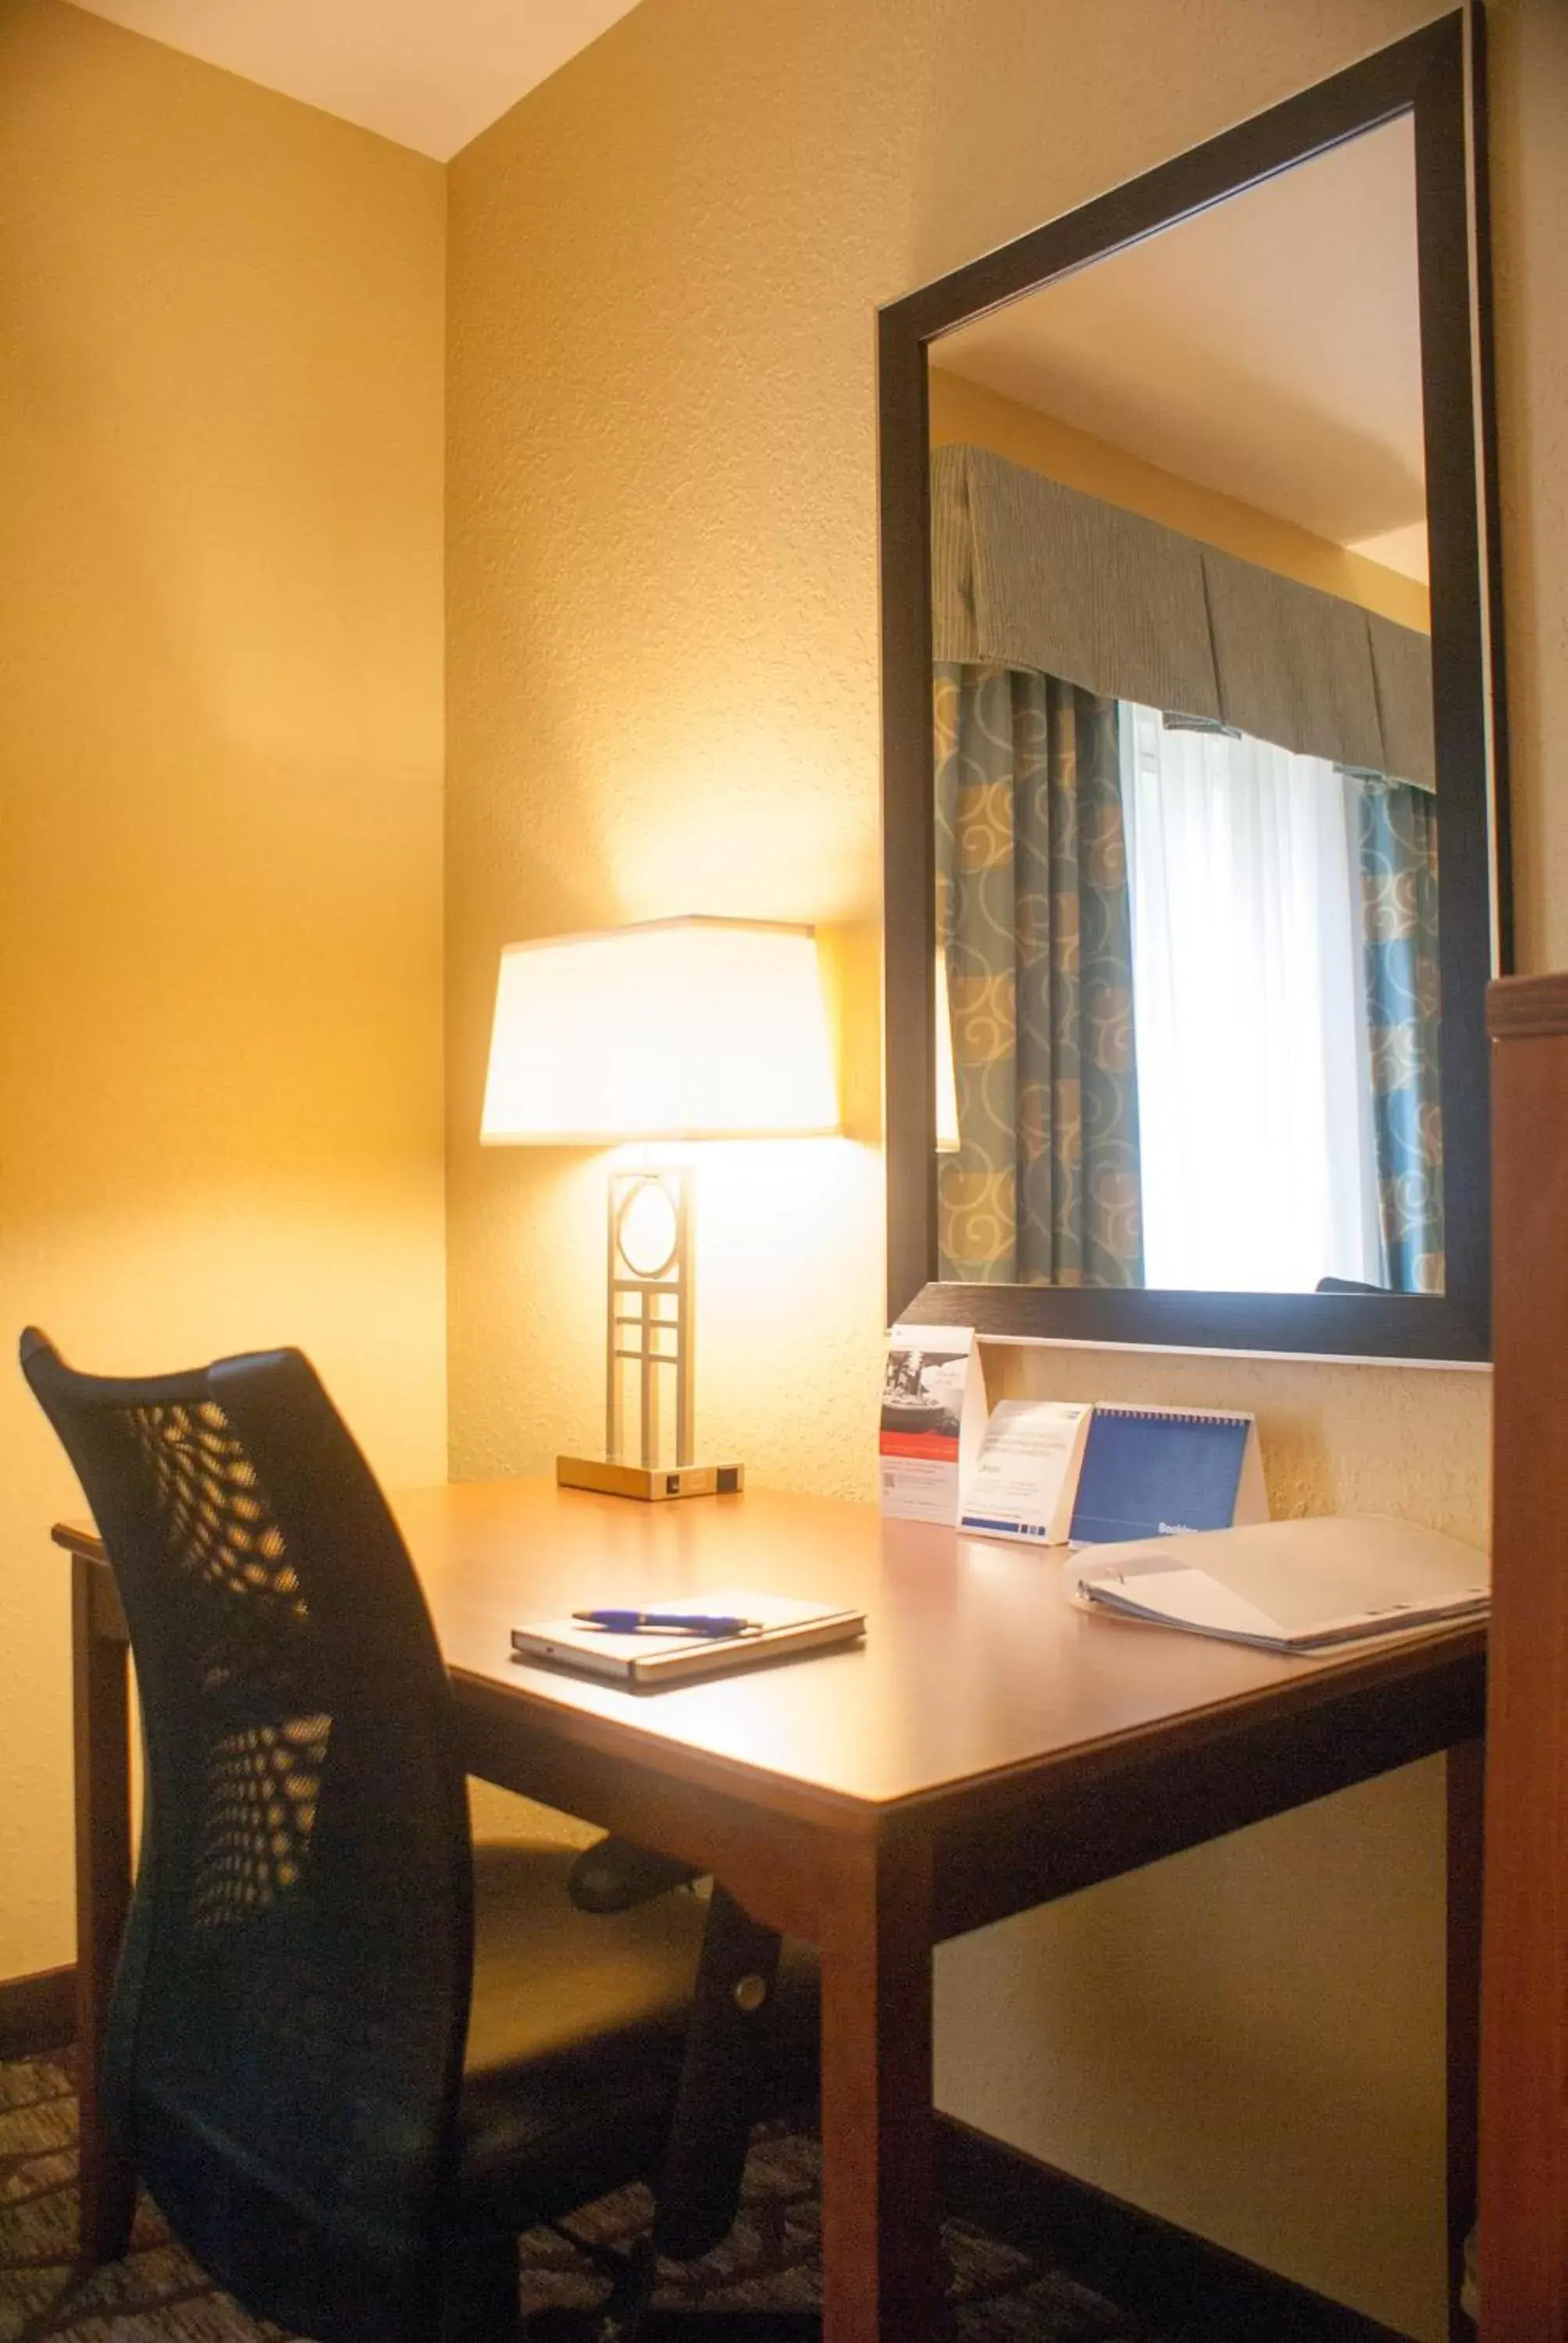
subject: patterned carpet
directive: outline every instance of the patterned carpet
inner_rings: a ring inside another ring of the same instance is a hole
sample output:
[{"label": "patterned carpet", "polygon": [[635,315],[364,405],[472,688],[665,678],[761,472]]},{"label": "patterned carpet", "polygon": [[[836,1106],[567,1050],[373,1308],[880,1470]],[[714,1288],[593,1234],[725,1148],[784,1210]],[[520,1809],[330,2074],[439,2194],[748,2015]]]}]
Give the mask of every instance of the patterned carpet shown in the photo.
[{"label": "patterned carpet", "polygon": [[[151,2203],[142,2201],[128,2256],[85,2277],[75,2272],[75,2106],[69,2053],[0,2065],[0,2343],[39,2343],[56,2337],[73,2343],[277,2343],[276,2330],[257,2323],[216,2288],[171,2237]],[[797,2133],[761,2135],[749,2160],[743,2214],[726,2246],[691,2270],[674,2270],[660,2302],[734,2310],[809,2310],[818,2301],[816,2144]],[[961,2343],[1153,2343],[1151,2338],[1099,2297],[965,2224],[951,2221],[945,2231]],[[525,2311],[593,2304],[603,2290],[592,2260],[551,2231],[540,2230],[521,2241],[521,2301]],[[619,2193],[573,2220],[574,2230],[588,2243],[614,2246],[636,2234],[648,2217],[648,2200],[636,2189]]]}]

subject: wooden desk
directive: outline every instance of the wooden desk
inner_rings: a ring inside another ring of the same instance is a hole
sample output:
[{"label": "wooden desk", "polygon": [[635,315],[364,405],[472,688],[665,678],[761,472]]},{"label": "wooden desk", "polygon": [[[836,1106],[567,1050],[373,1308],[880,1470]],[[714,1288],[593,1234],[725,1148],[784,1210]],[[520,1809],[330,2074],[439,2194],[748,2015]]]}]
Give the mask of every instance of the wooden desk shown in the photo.
[{"label": "wooden desk", "polygon": [[[1040,1555],[880,1518],[863,1505],[758,1493],[656,1507],[513,1481],[447,1486],[394,1498],[449,1664],[471,1772],[712,1870],[759,1920],[817,1943],[822,1957],[824,2264],[829,2343],[927,2343],[939,2330],[936,2129],[931,2112],[932,1946],[949,1938],[1478,1735],[1484,1707],[1483,1632],[1465,1627],[1359,1655],[1301,1662],[1081,1614],[1062,1598],[1058,1568]],[[130,2190],[99,2128],[94,2076],[129,1877],[125,1631],[100,1543],[90,1530],[63,1525],[54,1536],[73,1554],[85,2234],[100,2254],[121,2245]],[[643,1696],[510,1663],[510,1623],[595,1602],[696,1595],[729,1585],[863,1604],[871,1623],[865,1647]],[[1454,2190],[1470,2206],[1463,2112],[1473,2093],[1473,1928],[1456,1896],[1450,2051],[1458,2082]],[[1453,1878],[1466,1883],[1475,1864],[1473,1765],[1450,1767]]]}]

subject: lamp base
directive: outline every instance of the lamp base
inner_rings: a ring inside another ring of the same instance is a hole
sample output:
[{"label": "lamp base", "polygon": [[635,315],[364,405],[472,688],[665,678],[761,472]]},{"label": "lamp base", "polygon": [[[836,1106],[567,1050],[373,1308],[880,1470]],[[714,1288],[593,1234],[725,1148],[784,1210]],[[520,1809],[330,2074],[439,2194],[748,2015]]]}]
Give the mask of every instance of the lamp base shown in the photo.
[{"label": "lamp base", "polygon": [[556,1473],[558,1485],[652,1502],[739,1492],[743,1486],[744,1466],[738,1463],[721,1465],[703,1464],[653,1468],[610,1459],[557,1456]]}]

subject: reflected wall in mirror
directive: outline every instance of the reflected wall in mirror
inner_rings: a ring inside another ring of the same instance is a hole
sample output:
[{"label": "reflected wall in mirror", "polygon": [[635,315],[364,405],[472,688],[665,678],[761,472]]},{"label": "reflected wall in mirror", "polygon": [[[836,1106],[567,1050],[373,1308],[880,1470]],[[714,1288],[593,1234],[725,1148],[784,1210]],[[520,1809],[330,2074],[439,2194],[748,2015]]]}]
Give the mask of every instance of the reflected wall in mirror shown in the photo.
[{"label": "reflected wall in mirror", "polygon": [[[929,1279],[953,1288],[943,1314],[997,1320],[961,1289],[1024,1293],[1003,1315],[1017,1331],[1409,1355],[1485,1355],[1482,993],[1496,953],[1495,833],[1470,355],[1471,255],[1444,212],[1466,189],[1457,18],[1010,248],[1022,273],[1010,297],[970,298],[965,278],[1005,277],[1006,252],[884,314],[884,511],[888,501],[889,320],[923,306],[920,437],[924,853],[902,851],[914,802],[896,767],[913,738],[909,709],[889,708],[890,1141],[907,1149],[909,1072],[892,991],[913,960],[915,919],[894,893],[925,862],[921,1164],[890,1166],[892,1214],[924,1195],[920,1272],[892,1240],[890,1309]],[[1208,168],[1209,190],[1160,210],[1160,181]],[[1389,103],[1390,61],[1402,61],[1409,94]],[[1027,272],[1055,234],[1060,265]],[[1119,211],[1095,249],[1091,215]]]}]

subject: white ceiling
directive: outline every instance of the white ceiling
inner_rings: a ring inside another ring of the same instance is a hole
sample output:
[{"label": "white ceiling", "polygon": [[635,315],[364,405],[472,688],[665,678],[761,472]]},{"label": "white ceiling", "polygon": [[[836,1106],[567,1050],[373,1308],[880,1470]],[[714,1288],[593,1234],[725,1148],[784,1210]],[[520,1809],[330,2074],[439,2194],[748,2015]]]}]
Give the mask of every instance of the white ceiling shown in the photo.
[{"label": "white ceiling", "polygon": [[633,6],[637,0],[76,0],[92,13],[445,162]]},{"label": "white ceiling", "polygon": [[1364,136],[1036,293],[932,346],[932,361],[1208,488],[1226,493],[1344,546],[1380,539],[1379,558],[1420,575],[1424,566],[1424,489],[1412,136],[1407,118]]}]

